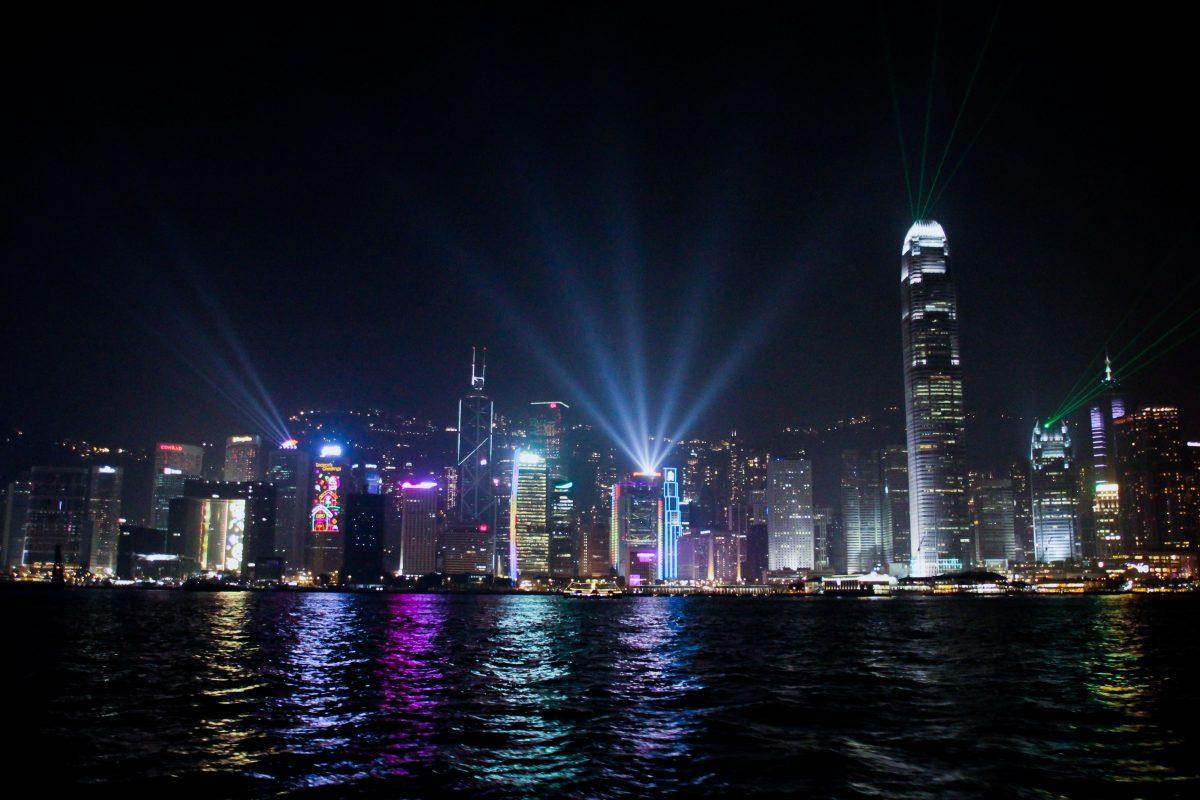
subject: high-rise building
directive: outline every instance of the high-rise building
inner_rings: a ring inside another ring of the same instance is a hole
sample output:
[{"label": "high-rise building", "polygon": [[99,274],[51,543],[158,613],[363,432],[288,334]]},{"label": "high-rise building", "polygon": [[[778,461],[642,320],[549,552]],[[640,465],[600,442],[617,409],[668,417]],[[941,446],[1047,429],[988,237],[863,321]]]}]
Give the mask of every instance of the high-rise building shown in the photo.
[{"label": "high-rise building", "polygon": [[492,534],[483,523],[452,523],[443,529],[440,541],[440,556],[442,563],[442,572],[450,576],[467,575],[481,577],[491,574],[492,564]]},{"label": "high-rise building", "polygon": [[383,545],[386,497],[380,493],[353,493],[345,496],[345,505],[343,512],[345,550],[342,568],[339,575],[341,583],[349,585],[375,585],[385,582],[383,562]]},{"label": "high-rise building", "polygon": [[89,561],[92,572],[97,574],[114,572],[116,565],[116,552],[120,530],[123,469],[103,464],[91,467],[88,493]]},{"label": "high-rise building", "polygon": [[[483,524],[494,534],[496,530],[494,494],[492,475],[494,409],[492,401],[485,393],[486,361],[486,348],[481,354],[472,348],[471,388],[460,400],[458,410],[457,439],[457,508],[459,522]],[[494,540],[493,553],[498,552]]]},{"label": "high-rise building", "polygon": [[512,478],[512,492],[510,505],[509,544],[509,577],[515,581],[522,577],[545,576],[549,574],[548,485],[548,468],[546,460],[541,454],[520,450],[515,454]]},{"label": "high-rise building", "polygon": [[173,501],[174,519],[169,525],[171,537],[167,546],[172,552],[195,563],[200,570],[238,572],[258,578],[277,578],[281,564],[275,555],[276,505],[276,490],[272,484],[259,482],[231,482],[191,479],[186,482],[183,497]]},{"label": "high-rise building", "polygon": [[1042,563],[1067,562],[1080,558],[1079,545],[1073,448],[1066,420],[1055,426],[1035,424],[1032,437],[1030,483],[1035,560]]},{"label": "high-rise building", "polygon": [[439,486],[434,480],[421,481],[405,481],[400,485],[401,527],[398,574],[410,576],[418,576],[436,572]]},{"label": "high-rise building", "polygon": [[151,526],[164,530],[168,528],[170,500],[184,496],[184,485],[187,480],[201,477],[204,465],[205,449],[200,446],[184,444],[159,442],[155,445],[154,456]]},{"label": "high-rise building", "polygon": [[291,439],[281,443],[279,448],[269,452],[266,480],[276,487],[277,508],[276,521],[276,555],[281,558],[289,571],[299,571],[304,565],[305,542],[309,528],[309,477],[311,473],[311,461],[308,451],[299,447],[297,440]]},{"label": "high-rise building", "polygon": [[1125,401],[1119,392],[1110,361],[1106,355],[1105,372],[1102,382],[1103,390],[1092,403],[1089,410],[1090,433],[1092,449],[1092,532],[1095,544],[1095,557],[1107,558],[1128,552],[1128,544],[1124,539],[1120,512],[1120,473],[1115,422],[1125,416]]},{"label": "high-rise building", "polygon": [[809,459],[772,457],[767,464],[766,517],[768,544],[768,570],[795,569],[811,569],[816,567],[816,555],[813,531],[813,502],[812,463]]},{"label": "high-rise building", "polygon": [[908,462],[906,449],[902,446],[889,446],[880,451],[881,509],[881,525],[884,548],[892,573],[902,577],[908,574],[908,566],[911,556],[910,529],[910,509],[908,483]]},{"label": "high-rise building", "polygon": [[90,470],[86,467],[35,467],[30,471],[31,487],[25,527],[24,558],[23,563],[28,566],[54,564],[56,557],[56,548],[60,548],[63,564],[77,566],[86,565],[90,556],[91,530],[88,520],[88,493],[90,481]]},{"label": "high-rise building", "polygon": [[1097,549],[1096,555],[1100,559],[1107,559],[1128,553],[1121,531],[1120,496],[1120,486],[1117,482],[1097,481],[1094,486],[1092,509]]},{"label": "high-rise building", "polygon": [[663,491],[661,511],[662,518],[659,527],[658,558],[658,579],[667,581],[676,580],[678,576],[678,542],[683,531],[679,476],[677,467],[666,467],[662,469],[663,480],[662,487]]},{"label": "high-rise building", "polygon": [[549,556],[550,574],[555,577],[574,577],[578,570],[578,555],[576,551],[576,519],[574,501],[574,482],[560,477],[551,478],[549,504]]},{"label": "high-rise building", "polygon": [[2,533],[3,537],[4,557],[0,566],[7,569],[21,566],[24,552],[25,528],[32,485],[28,473],[17,480],[10,482],[5,491],[4,500]]},{"label": "high-rise building", "polygon": [[1014,504],[1014,528],[1016,540],[1016,558],[1019,563],[1030,563],[1035,560],[1033,530],[1032,499],[1030,488],[1030,471],[1028,465],[1024,460],[1013,463],[1009,473],[1013,488]]},{"label": "high-rise building", "polygon": [[322,448],[312,467],[309,498],[308,529],[305,560],[307,569],[314,575],[327,575],[340,570],[344,555],[344,533],[342,521],[342,505],[346,489],[343,485],[348,471],[342,457],[342,448],[337,445],[327,445]]},{"label": "high-rise building", "polygon": [[262,446],[261,437],[254,435],[236,435],[226,438],[224,457],[223,478],[225,482],[254,482],[262,479]]},{"label": "high-rise building", "polygon": [[966,503],[965,427],[955,285],[946,270],[949,251],[946,233],[936,221],[922,220],[912,224],[902,243],[902,324],[910,516],[910,571],[913,576],[926,577],[937,574],[939,557],[958,558],[963,563],[964,540],[969,539]]},{"label": "high-rise building", "polygon": [[1179,409],[1167,406],[1150,406],[1126,414],[1115,421],[1121,490],[1120,502],[1128,552],[1189,549],[1196,545],[1198,517],[1194,496],[1188,484],[1192,469],[1182,432]]},{"label": "high-rise building", "polygon": [[816,507],[813,514],[814,568],[818,570],[829,570],[833,567],[830,551],[831,534],[830,528],[834,518],[833,508],[827,507]]},{"label": "high-rise building", "polygon": [[634,472],[629,480],[615,483],[612,488],[612,518],[610,524],[610,552],[613,567],[631,586],[653,582],[657,576],[658,547],[662,514],[662,502],[661,473]]},{"label": "high-rise building", "polygon": [[842,452],[842,467],[840,484],[841,512],[845,535],[847,567],[849,573],[864,573],[888,564],[881,522],[880,504],[881,494],[878,453],[873,451],[847,450]]},{"label": "high-rise building", "polygon": [[986,569],[1003,570],[1016,560],[1016,535],[1014,523],[1015,506],[1012,480],[1008,478],[990,478],[980,478],[972,489],[970,506],[972,513],[972,522],[977,552],[975,562]]}]

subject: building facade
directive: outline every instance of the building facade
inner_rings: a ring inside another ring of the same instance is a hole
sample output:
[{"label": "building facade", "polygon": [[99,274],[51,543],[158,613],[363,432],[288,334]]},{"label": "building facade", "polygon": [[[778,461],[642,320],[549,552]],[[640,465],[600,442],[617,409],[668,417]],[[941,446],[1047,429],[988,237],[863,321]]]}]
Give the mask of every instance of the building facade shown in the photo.
[{"label": "building facade", "polygon": [[816,567],[816,552],[814,539],[812,463],[809,459],[772,457],[767,464],[766,520],[768,559],[767,568],[772,571],[786,569],[811,569]]},{"label": "building facade", "polygon": [[1074,455],[1068,426],[1065,420],[1049,427],[1036,423],[1032,434],[1030,465],[1030,484],[1035,560],[1042,563],[1069,562],[1080,558]]}]

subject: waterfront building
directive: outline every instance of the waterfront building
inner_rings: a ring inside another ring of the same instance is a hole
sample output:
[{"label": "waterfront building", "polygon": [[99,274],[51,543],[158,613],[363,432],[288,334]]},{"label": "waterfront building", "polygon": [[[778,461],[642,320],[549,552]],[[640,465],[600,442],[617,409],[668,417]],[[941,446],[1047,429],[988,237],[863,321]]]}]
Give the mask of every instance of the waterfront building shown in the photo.
[{"label": "waterfront building", "polygon": [[1078,560],[1080,554],[1072,442],[1066,420],[1048,427],[1035,423],[1032,437],[1030,483],[1035,560],[1042,563]]},{"label": "waterfront building", "polygon": [[204,466],[205,449],[200,446],[178,443],[158,442],[154,450],[151,527],[167,530],[169,518],[170,500],[184,496],[184,485],[187,480],[201,477]]},{"label": "waterfront building", "polygon": [[224,455],[223,478],[224,482],[256,482],[262,479],[262,446],[261,437],[256,435],[236,435],[226,438]]},{"label": "waterfront building", "polygon": [[813,502],[812,461],[802,458],[771,457],[767,465],[766,520],[768,547],[768,569],[773,570],[815,568],[816,554],[813,533]]},{"label": "waterfront building", "polygon": [[523,577],[530,578],[549,575],[548,484],[548,466],[545,458],[540,454],[519,449],[515,454],[511,484],[512,490],[509,513],[509,576],[514,582]]}]

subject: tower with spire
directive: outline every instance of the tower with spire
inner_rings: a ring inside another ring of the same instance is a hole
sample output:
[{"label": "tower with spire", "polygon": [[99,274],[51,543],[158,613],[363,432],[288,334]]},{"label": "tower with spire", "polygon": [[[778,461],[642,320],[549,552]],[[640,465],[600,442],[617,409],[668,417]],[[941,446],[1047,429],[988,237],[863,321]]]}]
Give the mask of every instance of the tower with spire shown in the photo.
[{"label": "tower with spire", "polygon": [[485,392],[487,350],[472,347],[470,390],[460,398],[458,409],[457,443],[458,511],[460,522],[487,525],[487,531],[495,532],[495,512],[492,484],[492,472],[494,405]]}]

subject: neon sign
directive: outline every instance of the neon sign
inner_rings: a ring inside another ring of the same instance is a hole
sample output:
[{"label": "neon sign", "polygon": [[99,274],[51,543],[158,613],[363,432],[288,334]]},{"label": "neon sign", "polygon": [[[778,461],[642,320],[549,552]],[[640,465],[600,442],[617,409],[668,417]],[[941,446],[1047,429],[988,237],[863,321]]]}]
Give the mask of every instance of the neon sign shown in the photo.
[{"label": "neon sign", "polygon": [[341,466],[328,462],[317,462],[315,466],[314,503],[310,513],[310,530],[315,533],[336,533],[340,531],[340,504]]}]

